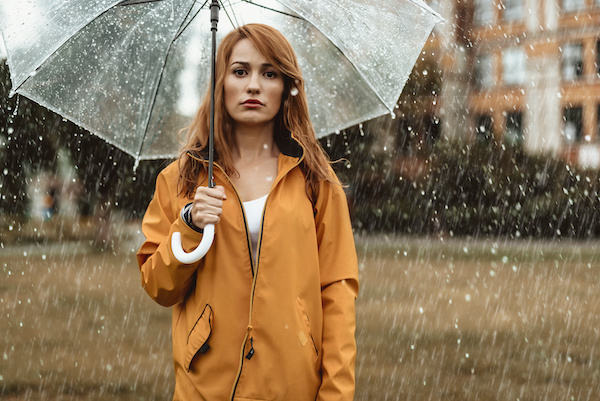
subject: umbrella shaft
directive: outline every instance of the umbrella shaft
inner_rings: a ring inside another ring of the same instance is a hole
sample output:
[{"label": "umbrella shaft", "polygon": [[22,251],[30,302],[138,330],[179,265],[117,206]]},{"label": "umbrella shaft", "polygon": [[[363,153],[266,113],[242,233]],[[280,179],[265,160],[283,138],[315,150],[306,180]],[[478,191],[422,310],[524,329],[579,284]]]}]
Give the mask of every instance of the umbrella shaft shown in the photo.
[{"label": "umbrella shaft", "polygon": [[211,11],[211,29],[212,31],[216,31],[219,18],[219,8],[220,10],[219,1],[217,0],[212,0],[211,7],[210,5]]},{"label": "umbrella shaft", "polygon": [[218,20],[219,8],[218,0],[213,0],[211,4],[211,28],[212,34],[211,77],[210,123],[209,134],[209,162],[208,173],[209,181],[208,186],[211,188],[215,186],[213,173],[214,153],[214,130],[215,108],[215,71],[216,49],[216,36]]}]

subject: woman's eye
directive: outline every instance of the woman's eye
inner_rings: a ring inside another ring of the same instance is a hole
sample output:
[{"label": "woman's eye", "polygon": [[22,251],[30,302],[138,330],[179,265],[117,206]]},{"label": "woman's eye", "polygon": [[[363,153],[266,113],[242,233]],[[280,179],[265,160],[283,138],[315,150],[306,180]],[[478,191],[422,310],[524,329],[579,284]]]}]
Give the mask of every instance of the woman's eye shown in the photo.
[{"label": "woman's eye", "polygon": [[235,69],[233,73],[238,76],[243,76],[245,74],[245,70],[241,69]]},{"label": "woman's eye", "polygon": [[268,71],[264,73],[267,78],[275,78],[277,77],[277,73],[273,71]]}]

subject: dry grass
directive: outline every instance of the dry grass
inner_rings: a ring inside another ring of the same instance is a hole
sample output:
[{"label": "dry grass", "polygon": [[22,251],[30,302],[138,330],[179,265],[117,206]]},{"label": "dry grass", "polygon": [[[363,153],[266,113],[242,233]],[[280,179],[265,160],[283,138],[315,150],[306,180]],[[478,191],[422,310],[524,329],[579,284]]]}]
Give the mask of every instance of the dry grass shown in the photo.
[{"label": "dry grass", "polygon": [[597,400],[600,396],[600,261],[598,243],[516,243],[391,239],[362,241],[360,248],[363,289],[358,309],[360,355],[358,367],[358,400]]},{"label": "dry grass", "polygon": [[[358,239],[362,290],[357,305],[359,354],[356,400],[597,400],[600,393],[600,263],[598,243],[503,243],[372,237]],[[113,253],[97,253],[80,244],[66,248],[61,246],[2,249],[0,267],[0,400],[170,400],[173,388],[170,341],[170,311],[155,304],[142,291],[131,245]]]}]

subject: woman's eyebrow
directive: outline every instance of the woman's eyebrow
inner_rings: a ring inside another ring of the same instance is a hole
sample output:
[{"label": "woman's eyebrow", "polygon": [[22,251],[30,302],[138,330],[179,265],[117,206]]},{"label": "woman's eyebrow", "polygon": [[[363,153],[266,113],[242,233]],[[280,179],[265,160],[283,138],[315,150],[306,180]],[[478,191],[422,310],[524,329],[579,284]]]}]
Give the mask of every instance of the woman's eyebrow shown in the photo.
[{"label": "woman's eyebrow", "polygon": [[[236,64],[242,65],[244,67],[250,67],[250,63],[249,62],[239,61],[235,61],[231,63],[231,67],[232,66]],[[272,68],[273,66],[272,64],[268,63],[265,63],[261,64],[261,67],[266,68]]]}]

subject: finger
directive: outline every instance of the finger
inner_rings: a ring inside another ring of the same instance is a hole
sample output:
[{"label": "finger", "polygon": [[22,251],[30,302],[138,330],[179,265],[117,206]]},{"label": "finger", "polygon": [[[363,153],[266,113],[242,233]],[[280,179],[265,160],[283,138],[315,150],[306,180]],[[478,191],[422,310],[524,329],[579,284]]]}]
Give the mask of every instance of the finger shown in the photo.
[{"label": "finger", "polygon": [[196,192],[194,198],[200,200],[205,199],[203,200],[214,199],[223,200],[223,193],[218,190],[212,189],[205,187],[201,187],[196,190]]},{"label": "finger", "polygon": [[227,198],[225,191],[225,188],[223,186],[219,185],[218,185],[213,188],[221,192],[222,199],[224,200],[228,199]]},{"label": "finger", "polygon": [[195,214],[202,214],[220,216],[222,213],[222,208],[223,207],[204,204],[200,204],[196,205],[192,205],[192,213]]},{"label": "finger", "polygon": [[197,214],[192,213],[192,222],[197,226],[201,228],[205,228],[205,226],[209,224],[213,224],[215,225],[219,223],[220,219],[219,215],[196,213]]},{"label": "finger", "polygon": [[215,208],[222,209],[224,201],[220,199],[209,197],[198,196],[194,199],[192,209],[194,210],[207,211],[213,210]]},{"label": "finger", "polygon": [[226,200],[227,198],[224,187],[220,186],[217,186],[213,188],[210,188],[202,186],[198,187],[196,191],[196,195],[198,195],[210,197],[223,200]]}]

